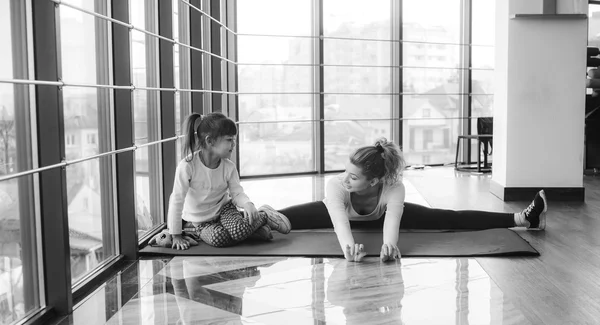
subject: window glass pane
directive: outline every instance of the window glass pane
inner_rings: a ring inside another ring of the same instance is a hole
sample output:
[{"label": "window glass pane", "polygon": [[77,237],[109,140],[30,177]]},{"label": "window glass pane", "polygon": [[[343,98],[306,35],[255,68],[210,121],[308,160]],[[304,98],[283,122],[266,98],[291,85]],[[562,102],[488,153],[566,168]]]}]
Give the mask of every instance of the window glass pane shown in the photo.
[{"label": "window glass pane", "polygon": [[372,0],[367,3],[361,0],[323,0],[324,32],[324,36],[354,38],[389,40],[391,39],[391,0]]},{"label": "window glass pane", "polygon": [[114,234],[115,230],[112,205],[112,184],[110,176],[105,172],[111,170],[112,159],[108,158],[91,160],[68,166],[67,171],[67,187],[69,223],[69,236],[71,251],[71,274],[74,283],[94,268],[99,264],[116,253]]},{"label": "window glass pane", "polygon": [[[136,218],[138,226],[138,235],[141,236],[153,227],[163,222],[159,217],[162,215],[160,191],[160,145],[152,145],[150,146],[138,148],[135,152],[135,163],[136,175],[135,179],[136,193]],[[134,90],[134,120],[135,144],[139,146],[150,142],[157,141],[159,134],[156,126],[158,117],[156,110],[159,95],[157,91]]]},{"label": "window glass pane", "polygon": [[[138,237],[143,236],[146,232],[164,221],[162,210],[161,156],[160,145],[152,145],[139,148],[135,151],[135,167],[136,175],[135,179],[136,195],[136,218],[138,226]],[[132,51],[132,81],[135,87],[159,87],[158,52],[158,38],[136,31],[131,31]],[[160,91],[135,89],[133,93],[133,108],[135,144],[139,146],[160,139],[159,125],[160,121]],[[130,0],[130,17],[133,25],[156,34],[158,29],[157,4],[156,0]]]},{"label": "window glass pane", "polygon": [[324,67],[324,77],[325,81],[324,88],[325,92],[336,93],[388,93],[392,91],[390,86],[391,82],[392,68],[364,67]]},{"label": "window glass pane", "polygon": [[[242,93],[268,93],[266,94],[242,94],[238,96],[239,103],[240,175],[306,172],[314,170],[314,122],[292,123],[246,123],[250,121],[255,122],[314,120],[314,98],[310,93],[314,92],[315,68],[311,66],[246,65],[242,63],[259,64],[313,64],[314,39],[309,37],[281,37],[285,36],[313,36],[313,1],[309,0],[294,1],[257,0],[237,2],[237,26],[239,34],[258,34],[274,36],[238,36],[238,79],[238,91]],[[299,92],[309,94],[292,94]]]},{"label": "window glass pane", "polygon": [[[314,50],[313,44],[314,40],[310,38],[284,37],[262,36],[247,36],[241,35],[237,37],[238,42],[237,46],[238,50],[238,61],[240,64],[249,63],[262,63],[277,64],[281,63],[292,64],[312,64],[312,53]],[[259,51],[255,49],[264,49]]]},{"label": "window glass pane", "polygon": [[240,142],[240,169],[242,175],[251,175],[306,172],[314,169],[313,152],[314,144],[313,140],[314,128],[314,122],[296,123],[267,123],[239,124]]},{"label": "window glass pane", "polygon": [[[15,323],[37,310],[44,304],[41,300],[43,292],[38,283],[38,273],[43,271],[38,263],[38,244],[36,236],[37,219],[35,201],[35,188],[32,175],[0,181],[0,323],[5,324]],[[0,83],[0,177],[33,169],[32,151],[36,149],[32,141],[29,86],[6,83]],[[0,54],[0,78],[13,79],[28,79],[27,50],[27,34],[29,26],[25,13],[31,8],[26,8],[26,1],[16,1],[0,0],[0,42],[4,47]]]},{"label": "window glass pane", "polygon": [[414,67],[419,68],[423,67],[442,68],[458,68],[460,65],[460,54],[461,50],[466,50],[466,45],[457,45],[421,43],[414,43],[406,42],[402,45],[403,57],[402,65],[406,67]]},{"label": "window glass pane", "polygon": [[[190,70],[190,49],[184,46],[178,45],[174,45],[174,84],[177,89],[191,89]],[[175,40],[183,44],[190,45],[189,32],[189,6],[179,0],[173,0],[172,4],[173,8],[173,36]],[[191,114],[191,92],[187,91],[175,92],[175,130],[176,134],[181,134],[181,125],[187,115]],[[176,158],[177,162],[181,156],[181,146],[178,142],[176,145]]]},{"label": "window glass pane", "polygon": [[[104,157],[70,165],[66,170],[70,243],[71,253],[71,275],[74,284],[100,263],[116,254],[115,233],[115,215],[113,205],[113,157]],[[91,84],[110,84],[109,49],[108,45],[110,40],[108,22],[83,12],[64,6],[60,9],[62,69],[65,82],[73,82]],[[113,150],[111,124],[111,91],[107,89],[65,86],[63,90],[64,128],[66,159],[71,160],[83,158]],[[71,0],[72,5],[103,14],[107,14],[107,6],[100,1],[94,2]]]},{"label": "window glass pane", "polygon": [[[108,30],[107,22],[82,11],[71,8],[67,6],[60,6],[60,38],[62,65],[62,79],[67,83],[98,84],[97,69],[98,56],[104,54],[96,51],[108,51],[107,41],[108,41],[107,35],[102,33]],[[74,0],[70,0],[68,3],[83,9],[95,12],[94,1]],[[107,84],[108,79],[104,82],[103,84]]]},{"label": "window glass pane", "polygon": [[[403,145],[402,147],[406,161],[408,165],[421,164],[442,164],[454,161],[455,155],[456,139],[460,132],[459,125],[459,119],[453,118],[411,118],[403,121]],[[432,117],[438,116],[439,112],[432,111]],[[420,109],[421,112],[425,109]]]},{"label": "window glass pane", "polygon": [[[0,40],[3,44],[7,44],[11,45],[12,41],[11,32],[12,31],[11,24],[11,20],[15,17],[11,17],[10,4],[10,0],[0,0],[0,25],[2,32],[0,35]],[[6,50],[0,51],[0,77],[3,78],[10,79],[14,77],[13,72],[13,64],[11,46]],[[12,86],[3,85],[6,89],[3,93],[6,98],[13,98],[11,93],[9,97],[8,91]],[[6,102],[3,99],[2,102]]]},{"label": "window glass pane", "polygon": [[238,68],[238,82],[239,92],[265,92],[269,93],[292,92],[312,92],[312,83],[313,71],[312,67],[298,66],[246,66],[240,65]]},{"label": "window glass pane", "polygon": [[[588,21],[588,46],[593,47],[600,47],[600,5],[594,4],[589,4]],[[593,89],[586,88],[586,92],[589,96],[593,93]],[[592,68],[588,67],[587,69],[588,71]]]},{"label": "window glass pane", "polygon": [[590,4],[589,7],[588,40],[588,45],[595,47],[600,47],[600,5]]},{"label": "window glass pane", "polygon": [[254,0],[250,1],[237,1],[237,23],[238,33],[247,34],[282,35],[309,36],[312,34],[312,0],[298,0],[292,1],[270,0]]},{"label": "window glass pane", "polygon": [[307,120],[312,119],[313,114],[312,109],[313,96],[303,94],[297,95],[293,94],[277,95],[264,95],[242,94],[238,96],[239,104],[239,120],[245,122],[276,121],[303,120]]},{"label": "window glass pane", "polygon": [[345,168],[344,166],[348,159],[350,153],[359,147],[367,145],[373,144],[378,137],[385,137],[391,140],[391,121],[353,121],[343,120],[339,121],[325,121],[325,170],[340,170]]},{"label": "window glass pane", "polygon": [[403,103],[403,151],[409,165],[416,164],[440,164],[454,161],[455,143],[460,131],[457,117],[459,113],[460,101],[464,100],[467,96],[435,94],[437,95],[406,95],[402,97]]},{"label": "window glass pane", "polygon": [[[494,95],[472,95],[471,97],[472,117],[492,117],[493,115],[494,99]],[[472,128],[472,130],[476,130],[476,128]]]},{"label": "window glass pane", "polygon": [[329,94],[324,96],[325,107],[324,116],[326,120],[341,119],[389,119],[392,105],[392,97],[388,95],[347,95]]},{"label": "window glass pane", "polygon": [[415,41],[460,44],[460,16],[461,18],[460,8],[461,0],[403,0],[402,16],[403,40],[408,41]]},{"label": "window glass pane", "polygon": [[[494,96],[494,77],[495,57],[495,1],[491,0],[473,0],[472,5],[472,54],[471,59],[473,70],[471,71],[472,93],[470,100],[471,108],[471,117],[467,120],[470,124],[471,134],[478,134],[477,127],[477,117],[493,117]],[[477,161],[477,141],[471,141],[470,145],[471,161]],[[492,163],[492,155],[487,156],[488,163]],[[492,148],[489,152],[494,153]],[[467,145],[465,141],[462,145]]]},{"label": "window glass pane", "polygon": [[494,47],[488,46],[477,46],[473,45],[472,48],[472,67],[482,69],[493,69],[495,65],[495,51]]},{"label": "window glass pane", "polygon": [[472,70],[472,94],[494,94],[494,70]]},{"label": "window glass pane", "polygon": [[324,63],[336,65],[370,65],[389,66],[391,61],[390,56],[391,54],[392,42],[376,41],[348,40],[330,39],[324,39]]},{"label": "window glass pane", "polygon": [[404,119],[451,118],[457,118],[460,105],[460,100],[464,97],[454,94],[450,95],[440,94],[432,94],[430,95],[405,95],[402,97],[403,103],[403,117]]},{"label": "window glass pane", "polygon": [[495,5],[496,1],[492,0],[472,0],[472,44],[477,45],[486,45],[493,46],[495,43]]},{"label": "window glass pane", "polygon": [[403,68],[403,93],[417,93],[421,94],[425,93],[430,94],[456,94],[464,91],[460,86],[460,71],[457,69],[443,69],[421,68]]}]

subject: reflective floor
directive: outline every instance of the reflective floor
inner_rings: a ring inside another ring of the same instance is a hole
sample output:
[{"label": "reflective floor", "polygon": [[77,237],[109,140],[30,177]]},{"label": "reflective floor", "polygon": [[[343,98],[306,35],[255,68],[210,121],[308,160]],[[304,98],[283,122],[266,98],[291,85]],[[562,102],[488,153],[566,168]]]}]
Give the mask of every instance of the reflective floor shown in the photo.
[{"label": "reflective floor", "polygon": [[342,259],[246,257],[241,258],[219,257],[176,257],[171,260],[139,260],[76,308],[70,318],[64,320],[63,324],[335,324],[529,324],[521,312],[513,305],[474,259],[426,259],[408,258],[399,263],[380,263],[376,258],[360,263],[348,262]]}]

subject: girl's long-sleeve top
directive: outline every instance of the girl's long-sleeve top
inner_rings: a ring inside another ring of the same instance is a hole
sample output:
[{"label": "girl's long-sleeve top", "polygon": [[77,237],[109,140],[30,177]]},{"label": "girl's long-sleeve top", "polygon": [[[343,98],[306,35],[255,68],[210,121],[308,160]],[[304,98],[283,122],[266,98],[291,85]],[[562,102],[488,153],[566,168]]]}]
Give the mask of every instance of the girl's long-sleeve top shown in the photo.
[{"label": "girl's long-sleeve top", "polygon": [[177,167],[174,182],[173,190],[169,200],[168,219],[167,223],[170,234],[182,234],[182,219],[195,223],[206,222],[215,219],[222,206],[231,200],[236,206],[241,207],[250,201],[240,184],[239,176],[234,163],[228,159],[222,159],[218,167],[214,169],[207,169],[196,152],[191,161],[181,160]]},{"label": "girl's long-sleeve top", "polygon": [[346,244],[352,246],[355,244],[350,225],[350,220],[355,221],[365,221],[376,220],[380,218],[385,214],[383,230],[383,243],[397,245],[400,223],[404,208],[405,192],[405,188],[401,181],[391,186],[384,184],[374,211],[365,215],[361,215],[356,212],[352,206],[350,192],[347,191],[343,185],[343,174],[333,178],[327,183],[325,204],[332,221],[342,251],[345,251]]}]

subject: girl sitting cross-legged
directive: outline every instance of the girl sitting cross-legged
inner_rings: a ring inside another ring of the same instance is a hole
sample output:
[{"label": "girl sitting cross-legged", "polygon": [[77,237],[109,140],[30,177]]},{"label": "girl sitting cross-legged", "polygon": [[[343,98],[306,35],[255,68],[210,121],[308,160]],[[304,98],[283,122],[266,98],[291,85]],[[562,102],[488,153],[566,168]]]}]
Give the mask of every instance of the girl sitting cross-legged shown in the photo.
[{"label": "girl sitting cross-legged", "polygon": [[[212,113],[203,117],[198,114],[191,114],[186,120],[185,125],[186,135],[184,151],[184,157],[177,166],[173,189],[169,202],[167,226],[172,238],[172,248],[184,250],[191,244],[182,237],[182,227],[184,220],[193,225],[196,236],[209,245],[217,247],[231,246],[254,235],[268,240],[272,238],[271,229],[287,235],[291,229],[291,223],[285,216],[266,205],[257,210],[244,191],[240,183],[239,176],[234,163],[229,159],[236,144],[235,139],[237,128],[233,121],[220,113]],[[243,214],[237,208],[243,208]]]}]

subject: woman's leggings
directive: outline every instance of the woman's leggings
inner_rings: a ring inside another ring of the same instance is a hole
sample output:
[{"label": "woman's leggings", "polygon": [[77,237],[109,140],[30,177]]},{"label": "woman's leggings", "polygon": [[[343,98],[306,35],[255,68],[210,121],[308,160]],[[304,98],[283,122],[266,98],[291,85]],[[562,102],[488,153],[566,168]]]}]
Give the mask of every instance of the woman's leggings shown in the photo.
[{"label": "woman's leggings", "polygon": [[[515,226],[513,213],[504,213],[469,210],[448,210],[431,208],[416,204],[405,202],[403,214],[401,220],[400,228],[405,229],[476,229],[509,228]],[[334,228],[325,204],[320,201],[291,206],[278,211],[288,217],[294,230],[305,229]],[[384,216],[376,220],[368,221],[351,221],[351,226],[360,228],[379,229],[383,228]]]}]

